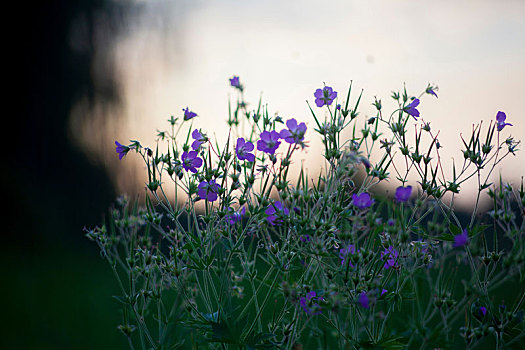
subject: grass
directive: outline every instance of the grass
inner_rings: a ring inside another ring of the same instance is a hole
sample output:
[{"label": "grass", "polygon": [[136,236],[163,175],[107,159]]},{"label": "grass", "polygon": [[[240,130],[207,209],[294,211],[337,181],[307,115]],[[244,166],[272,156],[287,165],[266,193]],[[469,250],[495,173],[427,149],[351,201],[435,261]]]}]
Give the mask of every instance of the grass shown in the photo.
[{"label": "grass", "polygon": [[1,348],[14,349],[127,349],[126,341],[116,328],[120,321],[118,303],[110,296],[117,294],[117,288],[110,270],[104,260],[99,257],[96,246],[92,246],[89,250],[52,248],[52,249],[41,248],[30,251],[18,248],[5,251],[0,255],[0,274],[2,278],[1,294],[3,302],[2,315],[3,323],[0,340]]}]

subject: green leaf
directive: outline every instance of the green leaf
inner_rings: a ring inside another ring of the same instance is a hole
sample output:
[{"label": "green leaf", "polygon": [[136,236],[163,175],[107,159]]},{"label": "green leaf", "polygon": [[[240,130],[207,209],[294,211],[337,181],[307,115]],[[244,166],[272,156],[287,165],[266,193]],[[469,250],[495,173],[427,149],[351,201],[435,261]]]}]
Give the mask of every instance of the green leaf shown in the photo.
[{"label": "green leaf", "polygon": [[213,253],[207,257],[205,263],[206,267],[210,267],[212,264],[215,258],[215,253]]},{"label": "green leaf", "polygon": [[188,257],[197,265],[193,266],[189,265],[188,264],[188,269],[191,266],[192,269],[200,270],[204,270],[205,268],[205,266],[201,260],[197,258],[192,255],[188,255]]},{"label": "green leaf", "polygon": [[445,233],[438,237],[437,238],[437,239],[443,241],[447,241],[451,242],[454,241],[454,235],[453,235],[449,233]]},{"label": "green leaf", "polygon": [[462,233],[462,229],[457,226],[451,223],[449,225],[449,229],[452,234],[457,235]]}]

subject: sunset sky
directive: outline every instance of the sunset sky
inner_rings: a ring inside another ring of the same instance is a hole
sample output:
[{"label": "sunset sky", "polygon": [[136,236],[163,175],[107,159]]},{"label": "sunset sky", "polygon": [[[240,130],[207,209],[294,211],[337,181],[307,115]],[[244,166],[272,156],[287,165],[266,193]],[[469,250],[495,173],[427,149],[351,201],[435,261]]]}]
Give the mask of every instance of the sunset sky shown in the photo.
[{"label": "sunset sky", "polygon": [[[136,10],[129,13],[128,26],[115,43],[110,54],[114,61],[121,102],[115,110],[91,109],[89,123],[78,124],[75,118],[86,112],[81,103],[72,111],[72,134],[93,158],[114,171],[115,181],[123,192],[143,187],[145,173],[139,159],[131,154],[120,163],[114,149],[114,140],[139,139],[145,145],[153,145],[157,129],[166,129],[169,115],[182,116],[182,108],[189,107],[200,115],[194,125],[223,141],[227,138],[228,95],[234,100],[235,94],[228,84],[228,78],[238,74],[246,88],[246,98],[255,104],[261,93],[271,113],[277,113],[285,119],[293,117],[306,122],[310,129],[306,136],[312,146],[305,152],[296,154],[296,164],[305,158],[305,165],[314,171],[320,167],[320,147],[312,128],[314,124],[305,101],[313,102],[313,92],[325,83],[344,97],[351,79],[356,92],[364,88],[361,110],[361,118],[374,115],[373,97],[381,98],[386,113],[394,109],[390,91],[402,89],[404,83],[411,95],[419,95],[430,82],[439,86],[438,99],[427,95],[422,100],[419,108],[423,120],[430,123],[433,130],[439,130],[444,168],[450,170],[452,157],[462,162],[460,133],[468,138],[474,122],[494,120],[498,111],[504,111],[512,126],[504,129],[501,136],[525,140],[525,120],[523,108],[525,83],[525,1],[333,1],[326,3],[308,0],[294,1],[129,1]],[[517,185],[525,170],[525,152],[504,160],[501,173],[505,179]],[[116,120],[102,137],[91,138],[99,120]],[[459,205],[471,205],[476,185],[475,181],[464,187],[466,193],[459,198]],[[136,174],[133,182],[116,173]],[[398,186],[393,179],[390,186]]]}]

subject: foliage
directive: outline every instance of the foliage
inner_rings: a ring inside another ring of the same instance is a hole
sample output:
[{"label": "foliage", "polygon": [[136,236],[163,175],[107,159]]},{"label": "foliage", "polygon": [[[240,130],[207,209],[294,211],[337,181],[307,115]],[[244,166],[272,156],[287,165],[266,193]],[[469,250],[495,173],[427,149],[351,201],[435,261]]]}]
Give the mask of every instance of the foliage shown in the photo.
[{"label": "foliage", "polygon": [[[369,349],[511,347],[518,346],[524,335],[525,199],[523,179],[519,191],[500,181],[497,186],[488,182],[496,165],[517,150],[518,143],[510,137],[503,139],[506,115],[501,111],[484,131],[481,123],[474,126],[469,140],[464,140],[462,168],[452,167],[453,178],[445,178],[440,156],[441,144],[428,123],[423,123],[418,108],[424,95],[436,96],[437,87],[429,85],[419,97],[410,96],[405,89],[392,95],[398,107],[386,117],[380,100],[374,99],[377,114],[358,127],[361,94],[351,103],[352,83],[342,104],[337,103],[338,94],[328,85],[314,91],[316,110],[308,105],[324,147],[324,170],[315,178],[308,177],[308,169],[301,168],[293,184],[289,172],[294,154],[306,147],[307,124],[272,116],[260,100],[256,109],[249,109],[238,76],[229,80],[238,97],[229,114],[230,133],[224,146],[212,142],[203,130],[191,128],[196,114],[185,107],[183,117],[169,119],[170,131],[159,131],[156,149],[144,147],[137,141],[116,145],[120,160],[133,151],[140,155],[147,166],[146,205],[142,208],[123,197],[118,202],[105,225],[88,230],[86,235],[98,244],[118,282],[122,293],[114,298],[122,304],[123,322],[118,328],[127,338],[131,348],[157,349],[198,348],[292,349],[313,348]],[[455,213],[454,200],[463,182],[476,178],[479,189],[471,217],[465,221]],[[382,197],[372,192],[375,185],[388,180],[398,184],[394,198]],[[494,208],[488,216],[477,220],[478,204],[483,191],[493,199]],[[419,179],[417,189],[407,184],[409,174],[414,171]],[[372,149],[379,147],[384,153],[378,161],[371,159]],[[516,292],[495,297],[512,282]],[[414,125],[414,144],[409,144],[409,126]],[[175,198],[169,198],[165,190],[175,187]],[[179,192],[186,193],[183,201],[178,198]]]}]

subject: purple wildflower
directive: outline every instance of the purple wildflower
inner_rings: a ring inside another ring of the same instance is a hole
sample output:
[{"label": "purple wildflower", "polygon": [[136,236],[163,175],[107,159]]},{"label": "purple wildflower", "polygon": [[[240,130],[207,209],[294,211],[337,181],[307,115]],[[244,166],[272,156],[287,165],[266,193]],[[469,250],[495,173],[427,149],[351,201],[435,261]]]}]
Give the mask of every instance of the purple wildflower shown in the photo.
[{"label": "purple wildflower", "polygon": [[299,301],[300,305],[304,310],[308,315],[310,310],[308,307],[308,303],[306,298],[305,297],[301,297]]},{"label": "purple wildflower", "polygon": [[187,108],[183,109],[184,113],[184,118],[182,118],[186,121],[191,119],[197,116],[197,114],[189,110],[189,107],[185,107]]},{"label": "purple wildflower", "polygon": [[117,152],[119,156],[119,160],[120,160],[130,151],[130,147],[121,144],[117,141],[115,141],[116,148],[116,152]]},{"label": "purple wildflower", "polygon": [[216,201],[218,197],[218,192],[221,186],[214,181],[216,180],[210,180],[209,182],[203,181],[198,185],[198,194],[201,199],[206,199],[210,202]]},{"label": "purple wildflower", "polygon": [[[349,245],[345,248],[341,248],[339,251],[339,257],[341,260],[341,265],[346,265],[345,262],[347,258],[347,256],[351,254],[355,254],[355,246],[353,245]],[[350,262],[349,261],[349,266],[352,267],[354,267],[352,263]]]},{"label": "purple wildflower", "polygon": [[257,143],[257,149],[266,153],[270,154],[274,154],[281,142],[279,141],[280,137],[279,133],[276,131],[263,131],[260,136],[260,140]]},{"label": "purple wildflower", "polygon": [[249,152],[253,151],[254,147],[254,145],[250,142],[246,142],[244,138],[238,138],[237,140],[236,149],[236,153],[239,160],[246,160],[249,162],[254,162],[255,158],[254,154],[250,153]]},{"label": "purple wildflower", "polygon": [[236,212],[233,209],[229,208],[228,208],[229,213],[230,214],[226,215],[226,219],[230,225],[234,225],[236,223],[241,221],[246,212],[246,207],[243,206],[241,210]]},{"label": "purple wildflower", "polygon": [[398,202],[407,202],[409,199],[412,191],[412,187],[410,186],[405,187],[401,186],[400,186],[396,189],[395,198]]},{"label": "purple wildflower", "polygon": [[420,115],[420,112],[415,108],[419,105],[420,101],[420,100],[416,98],[408,105],[404,108],[404,111],[410,115],[413,116],[417,121],[417,117],[421,116]]},{"label": "purple wildflower", "polygon": [[486,307],[482,306],[479,308],[480,313],[484,316],[485,316],[487,311]]},{"label": "purple wildflower", "polygon": [[358,195],[354,194],[352,196],[352,204],[360,209],[364,209],[369,207],[374,203],[374,199],[371,199],[371,198],[370,194],[364,192]]},{"label": "purple wildflower", "polygon": [[380,296],[382,296],[388,292],[388,290],[383,288],[381,292]]},{"label": "purple wildflower", "polygon": [[240,89],[241,87],[240,81],[238,76],[234,76],[228,80],[230,80],[230,85],[233,87]]},{"label": "purple wildflower", "polygon": [[207,141],[208,139],[205,135],[201,134],[198,129],[195,129],[192,133],[192,137],[195,141],[193,142],[191,146],[193,150],[197,151],[203,143]]},{"label": "purple wildflower", "polygon": [[438,98],[438,96],[435,91],[433,87],[430,86],[426,89],[426,93],[434,96],[437,98]]},{"label": "purple wildflower", "polygon": [[371,168],[371,164],[368,158],[364,157],[360,157],[359,159],[363,165],[364,165],[366,169],[370,169]]},{"label": "purple wildflower", "polygon": [[382,260],[386,256],[386,260],[384,266],[385,269],[394,268],[395,270],[398,266],[398,261],[397,263],[398,257],[398,252],[391,246],[389,246],[387,250],[385,247],[385,251],[381,252],[381,256]]},{"label": "purple wildflower", "polygon": [[336,107],[337,110],[340,110],[341,108],[341,104],[337,104]]},{"label": "purple wildflower", "polygon": [[201,167],[203,163],[202,159],[198,157],[198,152],[196,151],[192,151],[188,152],[184,152],[181,157],[182,161],[182,165],[185,170],[188,171],[195,173],[197,172],[197,168]]},{"label": "purple wildflower", "polygon": [[265,215],[266,213],[268,215],[267,220],[268,221],[270,225],[274,226],[274,225],[282,223],[282,220],[277,220],[277,216],[278,212],[286,216],[290,214],[288,209],[283,207],[282,203],[279,201],[275,201],[274,203],[269,205],[265,211]]},{"label": "purple wildflower", "polygon": [[318,299],[315,291],[311,291],[306,294],[306,299],[305,297],[301,297],[299,301],[300,305],[303,309],[308,315],[316,315],[321,313],[321,309],[317,303],[314,302]]},{"label": "purple wildflower", "polygon": [[301,143],[304,139],[304,135],[307,129],[306,124],[303,122],[297,125],[297,121],[293,118],[286,122],[288,129],[283,129],[280,133],[280,137],[290,144],[296,144]]},{"label": "purple wildflower", "polygon": [[301,235],[299,238],[300,241],[304,243],[309,242],[311,241],[311,237],[308,235]]},{"label": "purple wildflower", "polygon": [[331,105],[333,101],[337,96],[337,92],[333,91],[334,90],[330,87],[326,86],[322,89],[317,89],[314,94],[316,98],[315,102],[318,107],[321,107],[325,105]]},{"label": "purple wildflower", "polygon": [[469,243],[469,239],[468,234],[466,229],[464,229],[461,234],[454,236],[454,240],[453,247],[456,248],[464,246],[468,244]]},{"label": "purple wildflower", "polygon": [[363,291],[359,296],[358,301],[361,307],[368,309],[369,307],[369,299],[366,293],[366,292]]},{"label": "purple wildflower", "polygon": [[391,227],[393,227],[395,224],[395,220],[391,218],[387,221],[387,225]]},{"label": "purple wildflower", "polygon": [[306,294],[308,295],[306,295],[308,300],[310,300],[315,297],[316,297],[316,293],[315,291],[311,291]]},{"label": "purple wildflower", "polygon": [[506,114],[504,112],[500,111],[497,114],[496,118],[497,122],[497,130],[500,131],[507,125],[511,126],[513,125],[509,123],[505,123],[506,118]]}]

